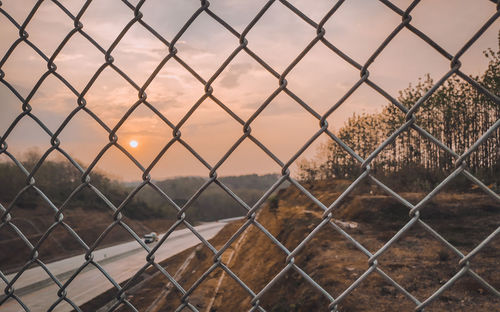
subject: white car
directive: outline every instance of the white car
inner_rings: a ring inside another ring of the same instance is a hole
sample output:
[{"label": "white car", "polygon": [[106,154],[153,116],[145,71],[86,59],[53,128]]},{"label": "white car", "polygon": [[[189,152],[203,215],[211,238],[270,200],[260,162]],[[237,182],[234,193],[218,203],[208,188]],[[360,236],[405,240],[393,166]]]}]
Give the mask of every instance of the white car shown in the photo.
[{"label": "white car", "polygon": [[144,237],[144,242],[147,244],[155,242],[159,240],[159,238],[156,232],[152,232],[148,234],[145,234]]}]

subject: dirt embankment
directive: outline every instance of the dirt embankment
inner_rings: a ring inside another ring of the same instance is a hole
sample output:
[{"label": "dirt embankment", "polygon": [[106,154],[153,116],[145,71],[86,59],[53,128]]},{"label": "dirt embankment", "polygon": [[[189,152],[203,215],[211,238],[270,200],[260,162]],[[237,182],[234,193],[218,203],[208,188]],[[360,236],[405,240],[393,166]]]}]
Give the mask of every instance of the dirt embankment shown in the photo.
[{"label": "dirt embankment", "polygon": [[[423,302],[459,271],[459,257],[425,230],[421,224],[417,223],[377,259],[382,270],[419,300]],[[421,210],[421,219],[438,232],[463,253],[467,253],[497,228],[500,223],[500,206],[483,194],[443,194],[436,197]],[[323,226],[295,257],[295,263],[336,299],[369,268],[368,257],[331,226]],[[347,199],[333,213],[336,220],[355,222],[356,228],[343,224],[344,230],[373,254],[380,248],[410,220],[408,209],[389,196],[355,194]],[[250,226],[222,256],[223,262],[255,293],[259,293],[286,265],[286,254],[255,226]],[[278,207],[263,206],[257,220],[284,246],[291,251],[322,221],[322,210],[297,190],[291,187],[280,193]],[[259,303],[266,311],[328,311],[329,301],[295,270],[290,270],[263,295]],[[211,272],[189,297],[189,302],[201,311],[214,312],[247,311],[252,308],[251,296],[231,277],[218,268]],[[373,273],[339,303],[337,311],[415,311],[415,304],[377,273]],[[467,274],[427,307],[425,311],[500,311],[500,300]],[[174,311],[181,303],[181,295],[162,274],[155,274],[144,286],[129,296],[131,301],[141,312]],[[214,264],[213,252],[205,247],[199,246],[163,263],[165,269],[173,276],[177,274],[178,283],[187,291]],[[470,261],[471,268],[495,288],[500,290],[500,242],[497,237]],[[340,195],[339,186],[325,185],[315,186],[314,193],[324,204],[330,204]],[[229,225],[210,242],[219,250],[242,223]],[[425,194],[400,194],[415,205]],[[118,311],[128,311],[128,307],[121,307]],[[186,263],[181,271],[181,263]]]},{"label": "dirt embankment", "polygon": [[[97,210],[71,209],[64,212],[64,222],[74,230],[89,247],[93,244],[96,240],[113,222],[112,213]],[[54,213],[43,207],[31,209],[15,208],[12,214],[12,222],[17,226],[34,247],[43,235],[55,222]],[[46,263],[74,255],[85,253],[85,249],[64,226],[58,225],[51,233],[39,248],[39,259]],[[30,250],[16,232],[10,226],[3,226],[0,230],[0,270],[5,273],[14,271],[26,263],[30,256]],[[138,221],[125,218],[124,222],[140,235],[153,231],[160,232],[165,231],[174,222],[166,219],[158,219]],[[113,228],[97,247],[101,248],[134,239],[123,227],[118,225]]]}]

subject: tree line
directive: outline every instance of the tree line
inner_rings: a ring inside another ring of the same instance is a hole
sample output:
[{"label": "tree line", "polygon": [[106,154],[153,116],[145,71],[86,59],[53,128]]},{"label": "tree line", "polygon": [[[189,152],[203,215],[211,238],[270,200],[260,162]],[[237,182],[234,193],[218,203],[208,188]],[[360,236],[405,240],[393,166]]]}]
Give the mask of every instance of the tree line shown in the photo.
[{"label": "tree line", "polygon": [[[500,104],[484,94],[465,81],[454,76],[449,79],[428,98],[415,114],[416,118],[415,124],[419,126],[455,152],[460,155],[470,148],[500,117]],[[401,189],[411,189],[434,186],[453,171],[455,158],[414,129],[409,129],[400,135],[370,163],[374,173],[391,181],[394,186]],[[406,115],[391,102],[378,113],[372,114],[353,114],[337,132],[337,136],[363,158],[368,156],[406,121]],[[301,179],[309,181],[317,179],[346,178],[353,179],[360,175],[362,170],[359,162],[352,157],[339,145],[332,141],[322,151],[321,159],[303,160],[299,165]],[[493,187],[498,187],[500,172],[500,127],[465,160],[468,168],[482,180]],[[489,61],[487,68],[482,76],[471,77],[492,93],[496,95],[500,94],[500,49],[496,52],[491,49],[484,52]],[[408,108],[412,107],[416,101],[429,91],[435,83],[428,74],[424,79],[420,79],[417,84],[400,91],[398,102]]]},{"label": "tree line", "polygon": [[[81,174],[69,161],[62,159],[45,160],[35,173],[35,186],[41,190],[56,207],[60,207],[77,187],[81,185]],[[33,188],[29,188],[18,196],[19,192],[27,186],[27,177],[16,164],[10,161],[0,161],[0,202],[6,207],[14,201],[14,210],[18,208],[35,210],[53,214],[52,210],[41,196]],[[244,215],[247,211],[220,187],[212,183],[192,204],[185,213],[190,221],[210,221]],[[134,219],[141,220],[155,218],[177,219],[177,209],[151,187],[145,185],[122,210],[125,216]],[[258,175],[249,175],[222,177],[218,179],[251,207],[278,178],[278,174]],[[180,177],[153,182],[178,205],[182,207],[208,179],[200,177]],[[117,208],[139,182],[125,183],[111,178],[98,170],[93,170],[90,175],[91,179],[90,183],[96,188]],[[88,187],[84,187],[68,201],[66,209],[80,208],[103,211],[110,211],[106,203],[92,190]],[[29,171],[33,169],[42,155],[36,152],[28,152],[23,156],[22,165]]]},{"label": "tree line", "polygon": [[[35,186],[43,192],[56,207],[60,207],[70,195],[81,183],[81,173],[70,162],[60,159],[58,160],[45,160],[35,173]],[[19,208],[39,210],[49,213],[53,213],[48,204],[32,186],[20,194],[21,190],[27,186],[27,177],[15,163],[8,161],[1,161],[0,166],[0,201],[5,207],[14,201],[14,209]],[[91,184],[107,197],[116,207],[124,200],[130,191],[130,187],[110,178],[103,173],[96,170],[91,173]],[[67,205],[67,209],[79,207],[95,210],[109,210],[107,204],[93,191],[85,186],[82,190],[74,195]],[[141,199],[134,199],[123,209],[126,215],[138,217],[144,219],[160,216],[160,212],[149,209],[144,209],[146,203]],[[38,152],[31,151],[23,155],[21,163],[29,172],[34,168],[41,156]],[[139,210],[142,214],[136,214]]]}]

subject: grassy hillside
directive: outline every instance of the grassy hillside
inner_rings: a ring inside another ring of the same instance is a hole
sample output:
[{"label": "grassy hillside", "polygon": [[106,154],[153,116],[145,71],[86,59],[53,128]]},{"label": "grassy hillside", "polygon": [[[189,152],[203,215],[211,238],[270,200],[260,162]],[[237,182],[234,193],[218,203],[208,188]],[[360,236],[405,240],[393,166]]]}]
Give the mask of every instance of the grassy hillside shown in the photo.
[{"label": "grassy hillside", "polygon": [[[189,219],[195,221],[210,221],[244,215],[246,210],[220,187],[212,182],[192,204],[188,209],[186,213]],[[249,205],[252,206],[265,192],[274,183],[279,179],[277,174],[260,175],[249,175],[224,177],[217,179]],[[183,206],[208,179],[199,177],[181,177],[154,182],[178,205]],[[138,199],[143,202],[151,209],[155,211],[163,211],[171,217],[175,217],[176,211],[164,198],[151,188],[146,188],[138,194]]]},{"label": "grassy hillside", "polygon": [[[56,207],[60,207],[72,193],[76,189],[81,185],[81,174],[73,165],[66,161],[60,161],[46,160],[34,175],[36,187],[44,193]],[[18,196],[19,192],[27,186],[27,177],[13,162],[0,162],[0,202],[6,207],[15,200],[14,206],[27,209],[37,209],[41,206],[48,206],[40,195],[34,188],[28,188]],[[208,221],[237,216],[244,214],[245,210],[220,187],[212,183],[194,203],[188,210],[187,214],[192,221]],[[146,186],[123,208],[123,214],[133,219],[144,220],[158,218],[175,218],[176,210],[151,187]],[[249,175],[218,178],[224,184],[249,205],[253,205],[274,182],[278,179],[278,175]],[[158,186],[180,206],[184,205],[208,179],[200,177],[181,177],[154,182]],[[98,189],[117,208],[134,188],[134,183],[124,183],[110,178],[104,173],[97,171],[92,171],[90,185]],[[107,204],[88,187],[84,187],[68,201],[66,209],[81,208],[100,211],[109,211]],[[27,160],[23,162],[23,166],[29,171],[34,168],[41,155],[28,155]]]}]

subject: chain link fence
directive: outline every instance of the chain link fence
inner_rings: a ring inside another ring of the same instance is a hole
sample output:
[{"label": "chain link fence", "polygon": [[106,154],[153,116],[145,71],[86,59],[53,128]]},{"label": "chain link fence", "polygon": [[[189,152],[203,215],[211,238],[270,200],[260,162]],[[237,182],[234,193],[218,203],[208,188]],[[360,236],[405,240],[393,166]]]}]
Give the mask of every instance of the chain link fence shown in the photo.
[{"label": "chain link fence", "polygon": [[[22,102],[22,111],[0,138],[0,153],[11,159],[26,175],[26,186],[20,190],[16,198],[29,190],[35,190],[54,211],[54,222],[36,244],[32,244],[18,227],[12,215],[16,199],[5,207],[0,204],[0,228],[11,228],[30,250],[30,255],[20,270],[10,279],[0,270],[0,277],[6,285],[0,306],[8,300],[16,300],[22,310],[31,311],[16,292],[16,282],[26,269],[34,265],[43,268],[54,284],[58,285],[57,299],[49,309],[54,309],[63,302],[70,304],[76,311],[82,311],[67,294],[67,288],[86,267],[92,266],[98,269],[116,289],[116,300],[110,311],[124,305],[134,311],[138,310],[127,298],[130,282],[120,286],[93,257],[94,251],[113,228],[122,227],[147,253],[144,265],[130,280],[135,279],[152,266],[162,273],[182,295],[177,311],[187,309],[199,311],[190,301],[190,296],[213,270],[221,269],[252,296],[250,311],[266,311],[259,303],[262,296],[289,271],[295,271],[331,302],[325,310],[336,311],[341,302],[372,274],[378,274],[414,303],[416,311],[421,311],[465,275],[469,275],[495,296],[500,298],[500,292],[470,267],[474,257],[500,233],[500,226],[466,255],[420,218],[422,208],[455,177],[463,175],[499,203],[500,197],[472,174],[466,166],[466,160],[500,125],[499,119],[463,154],[456,153],[417,124],[415,114],[431,95],[453,75],[460,77],[499,106],[499,98],[461,70],[461,57],[486,31],[500,17],[500,3],[483,25],[457,52],[450,53],[412,24],[412,12],[420,1],[415,0],[404,10],[388,0],[379,1],[401,17],[401,21],[362,65],[334,45],[323,27],[346,1],[336,1],[320,21],[316,22],[286,0],[267,2],[241,33],[210,9],[210,2],[202,0],[199,7],[171,41],[165,38],[144,20],[141,8],[146,0],[134,4],[126,0],[121,1],[130,9],[130,20],[107,50],[86,32],[81,20],[92,1],[87,0],[75,16],[66,8],[62,1],[52,0],[64,14],[73,20],[73,28],[60,43],[52,55],[46,55],[31,41],[26,30],[43,1],[38,0],[24,21],[17,21],[0,5],[0,13],[19,30],[19,36],[0,60],[0,81]],[[455,170],[415,206],[372,175],[370,164],[378,154],[408,129],[413,129],[455,159]],[[409,109],[370,79],[370,67],[380,54],[403,29],[408,29],[450,62],[450,70],[436,82],[433,87]],[[415,224],[419,224],[460,258],[458,272],[427,298],[420,300],[398,283],[380,267],[377,259],[383,254]],[[373,253],[333,221],[332,212],[361,182],[368,178],[408,209],[411,219],[381,248]],[[329,129],[327,118],[347,100],[361,85],[367,85],[381,95],[406,115],[406,122],[366,158],[362,158]],[[322,227],[331,226],[367,257],[368,269],[338,296],[334,297],[293,261]],[[315,45],[323,45],[359,72],[360,78],[339,101],[333,104],[324,114],[320,114],[293,92],[287,85],[287,76]],[[327,135],[359,162],[363,173],[328,207],[314,196],[290,174],[290,166],[323,134]],[[283,5],[305,23],[316,30],[316,34],[283,72],[278,72],[248,47],[247,35],[272,5]],[[283,93],[306,110],[319,122],[317,132],[288,160],[280,159],[252,134],[252,124],[273,99]],[[323,211],[323,219],[294,250],[288,250],[257,220],[256,215],[271,194],[287,181],[295,186]],[[214,95],[213,83],[239,53],[246,54],[277,79],[277,87],[246,121]],[[218,179],[217,170],[244,140],[250,140],[282,168],[281,177],[253,206],[247,204]],[[221,256],[251,226],[255,226],[288,255],[283,268],[263,289],[251,289],[223,262]],[[182,127],[206,99],[211,99],[243,127],[241,136],[215,165],[211,165],[182,138]],[[186,211],[211,183],[217,185],[247,210],[245,222],[220,249],[215,249],[186,219]],[[239,40],[239,44],[209,79],[204,79],[179,56],[176,45],[197,18],[202,14],[206,14]],[[213,254],[215,262],[189,289],[184,289],[173,276],[155,261],[155,253],[178,226],[186,226]],[[150,172],[174,143],[180,143],[210,171],[209,178],[184,205],[178,205],[151,180]],[[169,62],[177,62],[203,85],[205,92],[178,123],[173,123],[149,102],[147,95],[148,88],[162,68]],[[177,209],[177,219],[158,244],[151,248],[124,222],[122,210],[141,189],[149,186]],[[117,131],[139,106],[146,107],[172,129],[173,137],[149,165],[142,164],[118,143]],[[141,26],[168,48],[168,52],[143,85],[138,84],[114,64],[113,51],[133,25]],[[137,92],[138,98],[114,127],[110,127],[86,106],[86,94],[106,68],[112,69],[126,80]],[[119,206],[113,205],[100,190],[93,185],[92,172],[97,163],[111,147],[116,147],[142,171],[142,181]],[[90,189],[105,202],[113,213],[114,220],[92,245],[88,245],[64,220],[65,208],[75,195],[84,188]],[[87,168],[83,168],[62,148],[59,135],[77,113],[89,114],[109,135],[109,141]],[[104,61],[80,93],[57,69],[57,57],[74,34],[80,34],[103,55]],[[67,229],[85,250],[85,261],[65,282],[61,282],[39,258],[39,249],[57,226]],[[77,97],[77,104],[54,133],[33,113],[30,101],[48,76],[56,77]],[[34,175],[51,153],[61,153],[81,174],[81,183],[60,207],[56,206],[38,187]],[[50,147],[38,161],[32,170],[28,170],[8,149],[9,136],[22,119],[32,119],[50,138]],[[47,69],[26,97],[22,96],[1,69],[22,42],[27,45],[46,61]]]}]

